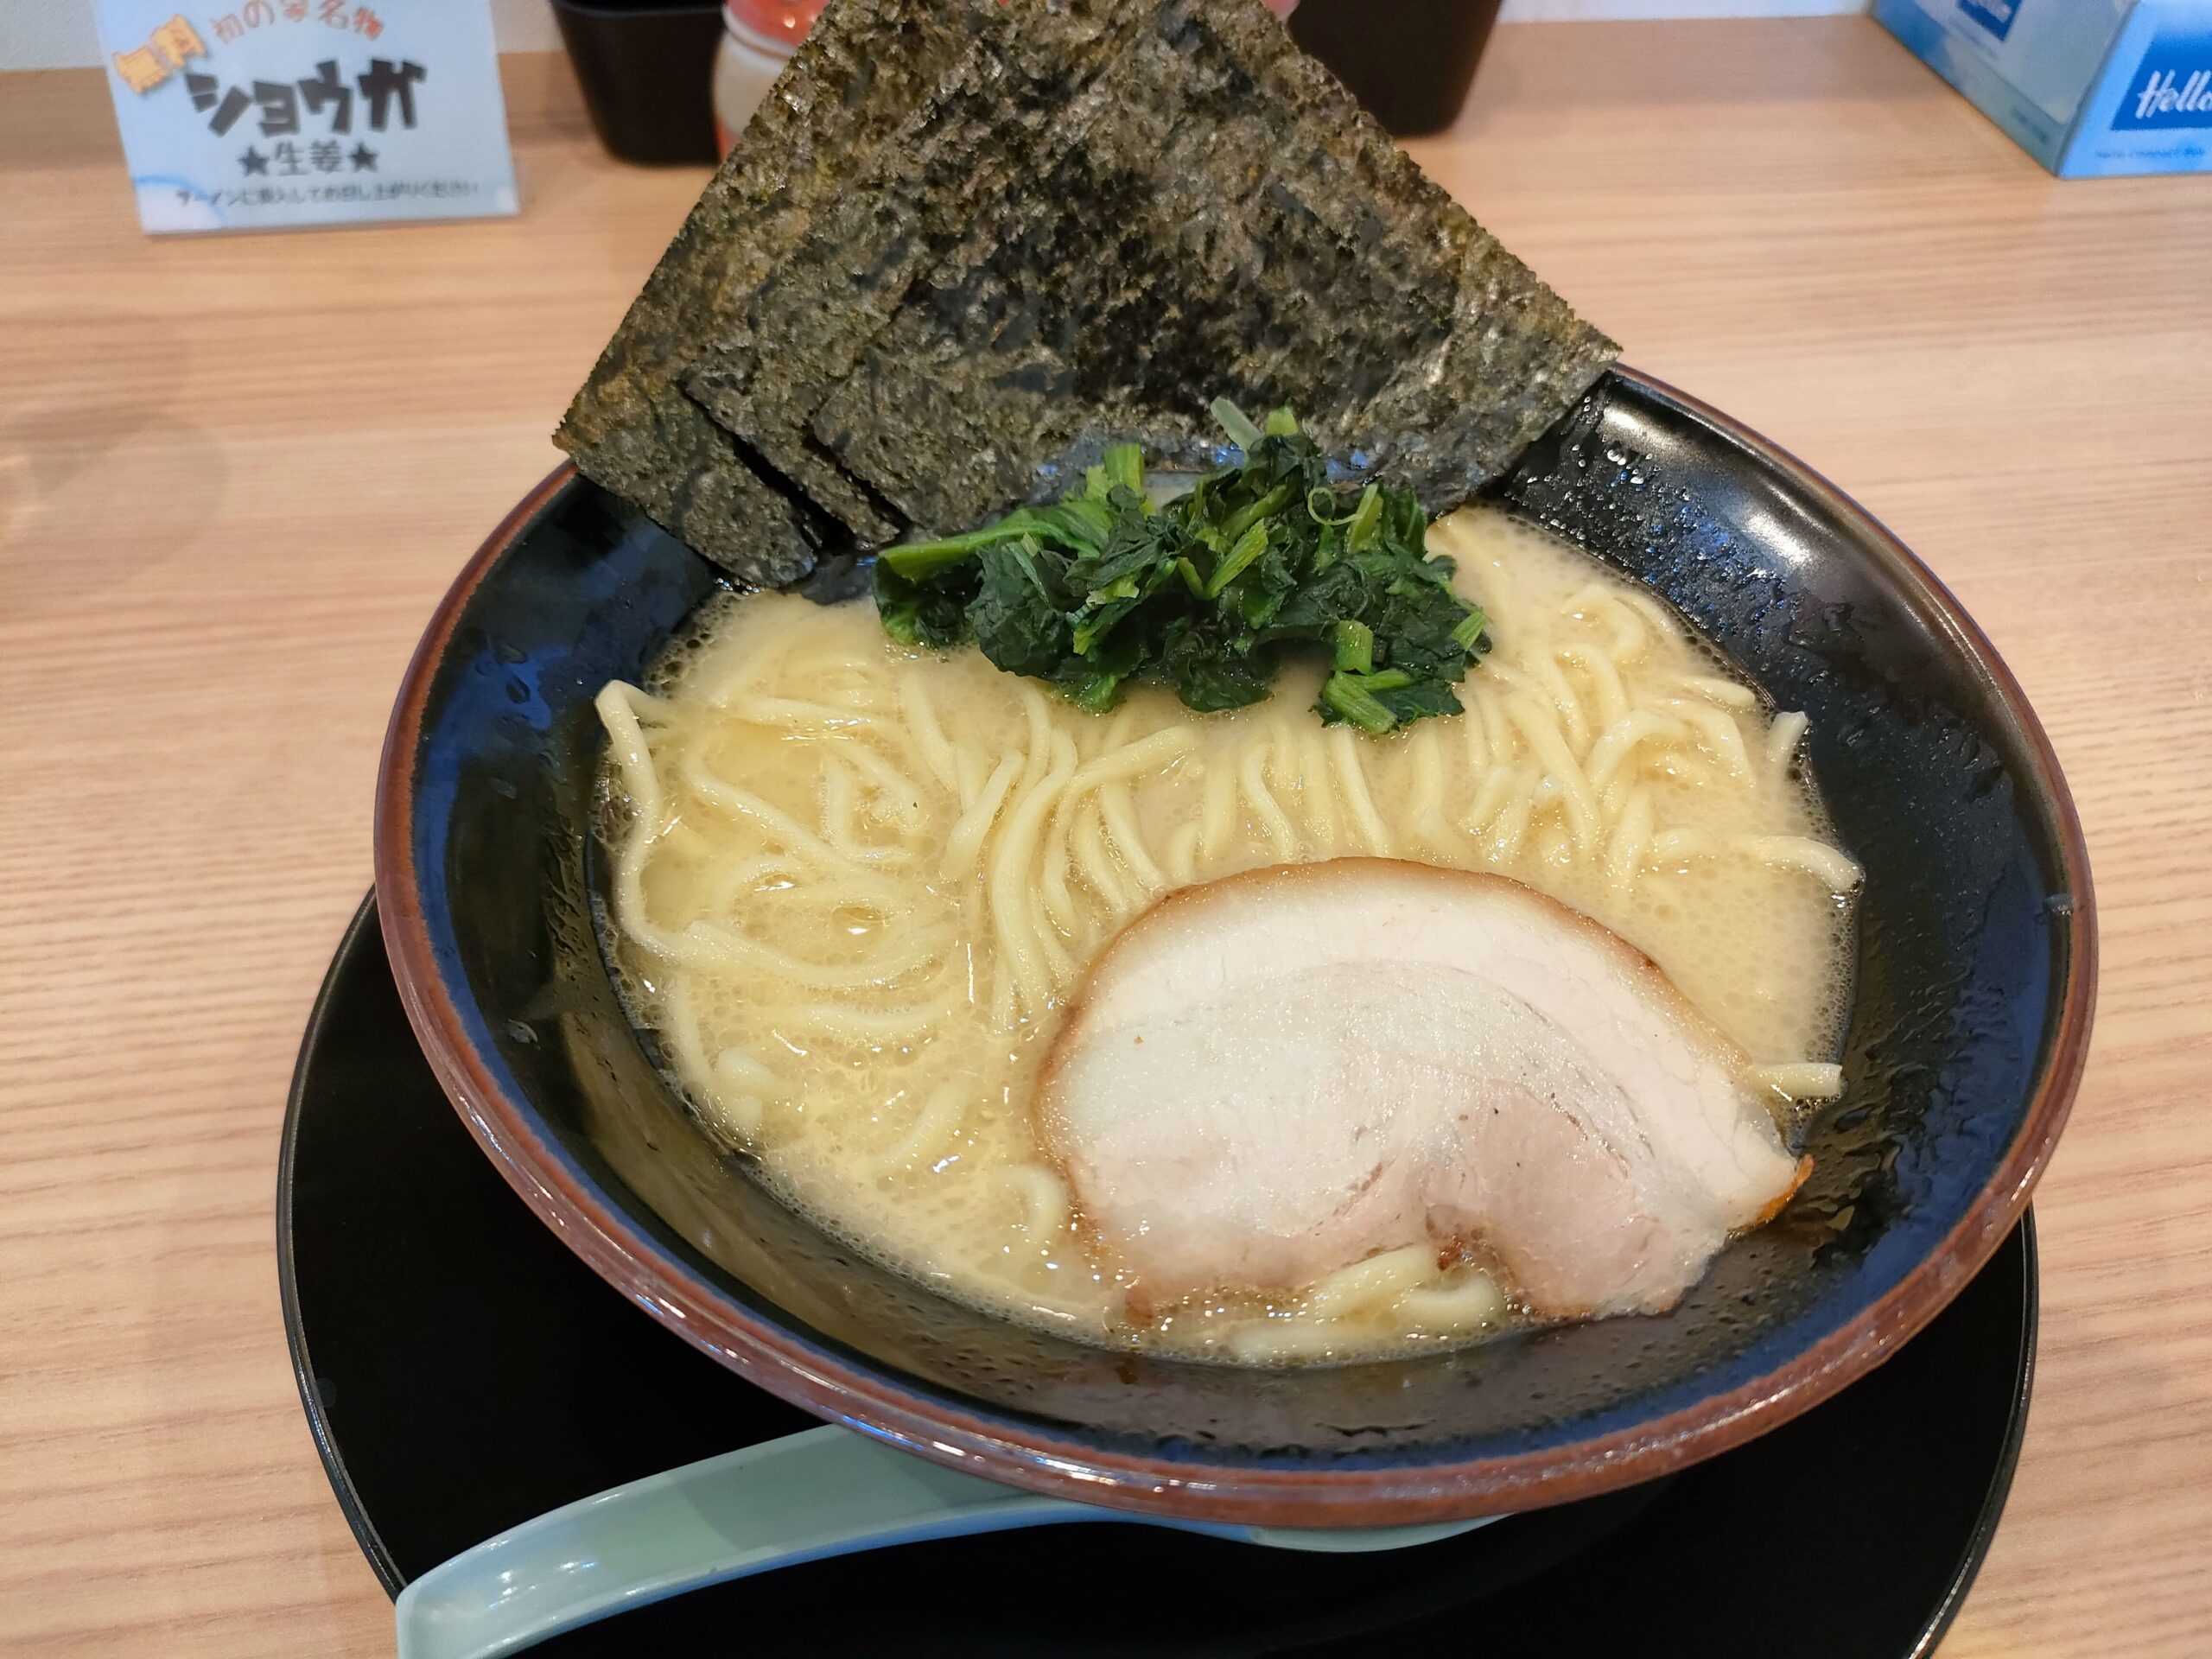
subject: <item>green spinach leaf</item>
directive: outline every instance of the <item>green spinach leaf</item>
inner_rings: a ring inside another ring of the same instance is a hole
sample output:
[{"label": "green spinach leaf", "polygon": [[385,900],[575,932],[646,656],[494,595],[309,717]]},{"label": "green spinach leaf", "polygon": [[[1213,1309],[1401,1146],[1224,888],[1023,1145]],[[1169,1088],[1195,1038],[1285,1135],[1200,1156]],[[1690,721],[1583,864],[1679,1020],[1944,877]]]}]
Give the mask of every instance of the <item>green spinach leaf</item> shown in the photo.
[{"label": "green spinach leaf", "polygon": [[1322,719],[1379,733],[1462,709],[1452,688],[1487,647],[1484,614],[1452,588],[1452,562],[1426,553],[1426,518],[1414,495],[1376,480],[1344,491],[1332,486],[1325,460],[1288,409],[1275,409],[1258,425],[1224,398],[1214,412],[1244,458],[1156,509],[1146,495],[1143,456],[1134,444],[1110,448],[1076,493],[1055,505],[1025,507],[971,533],[889,549],[878,558],[874,588],[886,631],[908,645],[945,650],[972,640],[1000,668],[1045,680],[1083,707],[1105,710],[1131,682],[1166,682],[1192,709],[1230,709],[1262,701],[1285,652],[1323,652],[1332,667],[1315,708]]}]

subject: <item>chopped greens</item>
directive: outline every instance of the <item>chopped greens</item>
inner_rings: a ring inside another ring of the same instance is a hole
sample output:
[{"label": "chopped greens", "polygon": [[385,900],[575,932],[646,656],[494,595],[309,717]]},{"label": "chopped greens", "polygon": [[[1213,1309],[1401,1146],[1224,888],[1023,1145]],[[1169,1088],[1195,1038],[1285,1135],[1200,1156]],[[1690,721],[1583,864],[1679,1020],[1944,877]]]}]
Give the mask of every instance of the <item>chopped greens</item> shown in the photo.
[{"label": "chopped greens", "polygon": [[886,550],[877,560],[874,590],[886,631],[906,645],[944,650],[972,640],[998,668],[1048,681],[1072,701],[1097,711],[1114,707],[1126,683],[1162,680],[1198,711],[1233,709],[1262,701],[1281,655],[1302,647],[1328,655],[1332,668],[1315,707],[1323,720],[1377,733],[1462,708],[1452,688],[1486,648],[1484,613],[1452,590],[1452,562],[1425,551],[1426,517],[1413,493],[1372,481],[1353,493],[1332,487],[1324,458],[1288,409],[1276,409],[1259,426],[1224,397],[1212,413],[1246,458],[1158,508],[1146,497],[1143,455],[1135,444],[1109,448],[1077,491],[1055,505],[1020,508],[977,531]]}]

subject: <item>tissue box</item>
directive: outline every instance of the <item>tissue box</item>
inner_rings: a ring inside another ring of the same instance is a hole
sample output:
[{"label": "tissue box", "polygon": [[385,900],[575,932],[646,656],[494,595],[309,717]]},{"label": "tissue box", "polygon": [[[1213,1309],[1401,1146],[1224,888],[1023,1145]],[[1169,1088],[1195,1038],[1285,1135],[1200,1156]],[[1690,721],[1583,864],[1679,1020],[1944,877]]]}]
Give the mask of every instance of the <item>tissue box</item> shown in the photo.
[{"label": "tissue box", "polygon": [[2063,177],[2212,171],[2212,0],[1875,0],[1874,15],[1885,26],[2050,171]]}]

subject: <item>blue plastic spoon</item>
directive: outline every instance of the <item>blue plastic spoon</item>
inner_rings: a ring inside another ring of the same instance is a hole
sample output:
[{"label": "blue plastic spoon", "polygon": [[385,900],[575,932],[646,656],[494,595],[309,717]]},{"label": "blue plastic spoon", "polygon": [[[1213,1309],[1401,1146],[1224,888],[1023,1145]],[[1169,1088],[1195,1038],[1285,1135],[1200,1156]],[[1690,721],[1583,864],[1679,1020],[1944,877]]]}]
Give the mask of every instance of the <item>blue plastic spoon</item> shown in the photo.
[{"label": "blue plastic spoon", "polygon": [[944,1467],[839,1427],[823,1427],[654,1475],[570,1503],[481,1543],[414,1580],[398,1597],[396,1611],[398,1659],[486,1659],[518,1651],[561,1632],[692,1589],[813,1560],[908,1542],[1070,1522],[1136,1522],[1279,1548],[1328,1552],[1384,1551],[1451,1537],[1486,1523],[1484,1519],[1404,1527],[1334,1530],[1266,1528],[1142,1516],[1027,1492]]}]

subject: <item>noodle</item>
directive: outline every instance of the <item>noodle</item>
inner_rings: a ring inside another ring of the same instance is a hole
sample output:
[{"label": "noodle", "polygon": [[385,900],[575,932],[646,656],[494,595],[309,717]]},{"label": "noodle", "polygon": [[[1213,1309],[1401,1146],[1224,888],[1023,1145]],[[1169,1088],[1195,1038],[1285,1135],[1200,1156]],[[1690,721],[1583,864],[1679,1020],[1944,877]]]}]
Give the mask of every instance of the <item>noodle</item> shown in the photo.
[{"label": "noodle", "polygon": [[885,723],[877,716],[797,699],[754,696],[734,701],[723,710],[732,719],[808,734],[854,730],[879,731]]},{"label": "noodle", "polygon": [[1172,885],[1179,887],[1195,884],[1200,824],[1192,819],[1177,826],[1171,834],[1164,855]]},{"label": "noodle", "polygon": [[1622,898],[1629,896],[1652,834],[1652,814],[1648,791],[1639,787],[1630,795],[1607,852],[1607,878]]},{"label": "noodle", "polygon": [[1051,771],[1018,801],[992,859],[989,880],[990,910],[1005,970],[1011,974],[1024,1003],[1040,1014],[1050,1001],[1051,985],[1038,937],[1039,930],[1023,883],[1038,849],[1039,830],[1061,788],[1075,771],[1075,749],[1071,741],[1061,734],[1056,738]]},{"label": "noodle", "polygon": [[1487,855],[1490,862],[1496,867],[1509,867],[1516,858],[1534,810],[1538,779],[1525,771],[1517,775],[1516,791],[1491,825]]},{"label": "noodle", "polygon": [[1599,722],[1611,729],[1628,716],[1628,702],[1622,682],[1611,658],[1604,651],[1586,646],[1571,645],[1561,648],[1560,655],[1582,669],[1597,692]]},{"label": "noodle", "polygon": [[678,778],[691,795],[702,802],[754,822],[787,851],[804,855],[823,868],[843,875],[854,874],[856,862],[890,857],[892,849],[869,849],[842,853],[821,836],[801,827],[788,813],[710,773],[696,754],[686,758],[678,769]]},{"label": "noodle", "polygon": [[1099,793],[1099,810],[1108,836],[1140,886],[1148,893],[1160,891],[1168,884],[1151,857],[1137,824],[1128,786],[1118,782],[1103,785]]},{"label": "noodle", "polygon": [[1413,761],[1411,787],[1407,802],[1415,837],[1432,852],[1447,854],[1452,839],[1440,811],[1443,794],[1443,760],[1433,723],[1419,728],[1407,739]]},{"label": "noodle", "polygon": [[1298,842],[1296,834],[1269,790],[1263,773],[1273,745],[1263,741],[1247,747],[1238,773],[1247,800],[1264,826],[1270,846],[1277,860],[1287,862],[1295,857]]},{"label": "noodle", "polygon": [[922,676],[906,676],[899,684],[899,696],[910,734],[932,774],[944,789],[957,788],[958,780],[957,763],[939,727]]},{"label": "noodle", "polygon": [[1854,861],[1824,843],[1805,836],[1738,836],[1731,844],[1734,850],[1771,863],[1798,869],[1826,883],[1834,893],[1849,893],[1857,887],[1863,874]]},{"label": "noodle", "polygon": [[931,1162],[942,1154],[957,1131],[967,1104],[968,1092],[958,1081],[940,1084],[928,1098],[906,1132],[875,1160],[877,1168],[887,1173],[904,1169],[917,1160]]},{"label": "noodle", "polygon": [[650,746],[638,715],[639,706],[652,701],[637,689],[617,682],[602,688],[594,704],[610,736],[610,753],[619,769],[625,791],[642,817],[657,819],[662,809],[663,797]]},{"label": "noodle", "polygon": [[974,803],[962,814],[946,841],[942,868],[946,878],[957,880],[972,871],[980,859],[986,837],[1022,765],[1021,757],[1011,753],[1002,757]]},{"label": "noodle", "polygon": [[1763,749],[1771,786],[1779,787],[1787,784],[1789,773],[1810,725],[1807,715],[1801,712],[1785,712],[1777,716],[1768,732]]},{"label": "noodle", "polygon": [[1071,838],[1079,874],[1087,885],[1103,899],[1109,912],[1120,914],[1137,908],[1103,842],[1100,815],[1094,810],[1079,813]]},{"label": "noodle", "polygon": [[1135,743],[1109,750],[1084,766],[1070,781],[1066,795],[1073,801],[1092,791],[1163,768],[1179,760],[1196,744],[1196,737],[1186,728],[1171,727]]},{"label": "noodle", "polygon": [[1021,780],[1025,788],[1033,787],[1049,769],[1052,758],[1053,735],[1048,707],[1041,692],[1029,680],[1016,680],[1015,690],[1026,716],[1028,738],[1025,767]]},{"label": "noodle", "polygon": [[1362,764],[1360,752],[1351,727],[1338,725],[1329,732],[1338,779],[1354,822],[1369,849],[1379,856],[1389,856],[1392,840],[1374,805]]},{"label": "noodle", "polygon": [[1199,859],[1210,862],[1225,855],[1231,832],[1237,777],[1233,764],[1225,760],[1209,768],[1205,774],[1198,849]]},{"label": "noodle", "polygon": [[1842,1093],[1843,1079],[1841,1065],[1830,1063],[1801,1062],[1766,1065],[1757,1068],[1757,1076],[1761,1083],[1794,1101],[1833,1099]]},{"label": "noodle", "polygon": [[1518,775],[1511,766],[1495,765],[1485,769],[1479,789],[1460,821],[1470,832],[1478,832],[1489,825],[1516,787]]},{"label": "noodle", "polygon": [[1478,1270],[1468,1270],[1457,1281],[1411,1289],[1397,1302],[1398,1312],[1417,1328],[1442,1332],[1478,1328],[1498,1321],[1507,1312],[1506,1300],[1494,1279]]},{"label": "noodle", "polygon": [[960,999],[961,987],[950,978],[942,990],[925,1002],[886,1008],[862,1008],[817,1003],[804,1006],[802,1013],[817,1027],[837,1036],[873,1044],[895,1039],[909,1039],[929,1029],[934,1023],[953,1011]]},{"label": "noodle", "polygon": [[730,1128],[741,1141],[751,1141],[761,1135],[766,1104],[787,1098],[789,1089],[775,1073],[751,1057],[732,1048],[717,1055],[709,1073],[716,1084],[715,1100]]},{"label": "noodle", "polygon": [[1394,1301],[1410,1289],[1435,1277],[1436,1256],[1433,1247],[1416,1244],[1386,1252],[1340,1269],[1323,1280],[1306,1295],[1306,1313],[1310,1316],[1332,1318],[1370,1305]]},{"label": "noodle", "polygon": [[1662,707],[1677,715],[1695,732],[1704,746],[1736,777],[1747,781],[1754,776],[1738,721],[1726,711],[1682,699],[1669,699]]},{"label": "noodle", "polygon": [[1472,709],[1479,719],[1483,729],[1485,753],[1493,764],[1503,762],[1512,758],[1514,745],[1498,696],[1485,684],[1478,684],[1472,690]]},{"label": "noodle", "polygon": [[1611,783],[1614,774],[1638,744],[1652,737],[1680,738],[1688,731],[1680,721],[1646,710],[1637,710],[1611,724],[1593,746],[1589,754],[1586,775],[1590,786],[1602,791]]},{"label": "noodle", "polygon": [[1021,1164],[1005,1169],[1001,1174],[1021,1200],[1025,1218],[1020,1224],[1032,1237],[1039,1239],[1066,1230],[1071,1218],[1071,1201],[1065,1184],[1054,1172],[1036,1164]]},{"label": "noodle", "polygon": [[1547,770],[1547,775],[1563,795],[1577,843],[1586,849],[1594,846],[1598,839],[1599,822],[1598,808],[1587,780],[1556,725],[1533,697],[1516,696],[1508,703],[1507,714]]},{"label": "noodle", "polygon": [[1313,721],[1302,733],[1294,732],[1288,740],[1295,748],[1301,801],[1311,830],[1313,847],[1319,852],[1333,853],[1341,844],[1341,823],[1332,779],[1332,765],[1325,728]]},{"label": "noodle", "polygon": [[1630,664],[1641,655],[1647,642],[1645,628],[1637,613],[1614,592],[1596,582],[1579,590],[1565,602],[1570,614],[1586,617],[1592,612],[1603,612],[1613,628],[1606,647],[1615,664]]},{"label": "noodle", "polygon": [[1684,676],[1679,683],[1694,695],[1732,711],[1746,712],[1758,708],[1758,696],[1751,688],[1736,682],[1708,675]]},{"label": "noodle", "polygon": [[920,788],[912,778],[889,764],[868,745],[856,743],[845,746],[842,758],[872,785],[878,803],[874,815],[909,831],[919,829],[921,819]]},{"label": "noodle", "polygon": [[834,755],[825,760],[823,785],[823,812],[826,840],[833,851],[849,861],[857,861],[863,856],[854,821],[856,804],[853,774],[841,758]]}]

